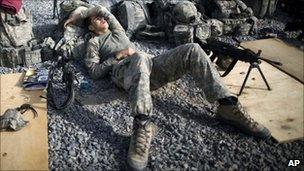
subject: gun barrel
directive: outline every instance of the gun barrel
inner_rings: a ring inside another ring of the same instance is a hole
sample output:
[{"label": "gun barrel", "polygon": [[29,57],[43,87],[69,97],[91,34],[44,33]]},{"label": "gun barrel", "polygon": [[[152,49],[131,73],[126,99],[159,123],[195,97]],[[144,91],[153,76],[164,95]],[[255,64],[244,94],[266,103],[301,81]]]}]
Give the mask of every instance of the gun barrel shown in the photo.
[{"label": "gun barrel", "polygon": [[275,65],[282,66],[283,64],[282,63],[277,61],[271,60],[261,57],[258,58],[267,62]]}]

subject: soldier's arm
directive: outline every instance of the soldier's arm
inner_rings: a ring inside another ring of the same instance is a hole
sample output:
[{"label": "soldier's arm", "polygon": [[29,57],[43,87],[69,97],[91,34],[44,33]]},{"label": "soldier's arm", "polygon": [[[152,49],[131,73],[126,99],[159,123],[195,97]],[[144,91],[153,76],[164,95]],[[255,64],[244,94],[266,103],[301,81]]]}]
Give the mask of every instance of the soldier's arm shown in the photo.
[{"label": "soldier's arm", "polygon": [[82,11],[80,15],[82,19],[92,16],[99,16],[104,17],[106,21],[107,21],[109,25],[109,29],[113,32],[125,32],[125,31],[119,22],[112,13],[105,8],[106,7],[100,6],[99,5],[94,7],[93,7],[87,10]]},{"label": "soldier's arm", "polygon": [[91,39],[88,43],[87,50],[87,52],[85,60],[85,64],[91,77],[94,79],[97,79],[102,78],[108,74],[112,69],[112,65],[116,62],[115,56],[109,58],[101,63],[100,63],[99,44],[97,41]]}]

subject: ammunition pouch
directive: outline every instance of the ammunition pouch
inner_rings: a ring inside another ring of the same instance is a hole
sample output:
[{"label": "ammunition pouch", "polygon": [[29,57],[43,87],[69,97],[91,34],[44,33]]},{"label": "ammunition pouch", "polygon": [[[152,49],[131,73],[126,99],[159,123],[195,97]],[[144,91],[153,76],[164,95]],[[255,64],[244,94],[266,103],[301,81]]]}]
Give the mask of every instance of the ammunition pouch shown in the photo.
[{"label": "ammunition pouch", "polygon": [[0,45],[0,66],[3,67],[16,67],[18,65],[22,65],[22,57],[24,54],[24,48],[22,47],[17,48],[9,47],[1,47]]},{"label": "ammunition pouch", "polygon": [[13,68],[17,66],[18,65],[29,67],[33,65],[33,64],[40,63],[42,60],[42,55],[44,56],[44,60],[48,60],[52,58],[53,57],[53,53],[54,41],[50,38],[46,38],[43,43],[39,44],[38,43],[36,39],[34,39],[28,42],[27,45],[16,47],[8,46],[10,47],[5,47],[1,45],[0,46],[0,66],[2,67],[6,67]]},{"label": "ammunition pouch", "polygon": [[40,63],[41,61],[41,49],[32,50],[31,48],[27,47],[26,47],[24,51],[24,56],[22,57],[23,63],[24,65],[28,67],[32,65],[33,64]]},{"label": "ammunition pouch", "polygon": [[17,66],[18,65],[23,65],[28,67],[32,65],[33,64],[40,63],[41,61],[41,49],[32,50],[30,47],[24,46],[23,46],[15,48],[16,47],[0,47],[0,66],[2,67],[6,67],[13,68]]}]

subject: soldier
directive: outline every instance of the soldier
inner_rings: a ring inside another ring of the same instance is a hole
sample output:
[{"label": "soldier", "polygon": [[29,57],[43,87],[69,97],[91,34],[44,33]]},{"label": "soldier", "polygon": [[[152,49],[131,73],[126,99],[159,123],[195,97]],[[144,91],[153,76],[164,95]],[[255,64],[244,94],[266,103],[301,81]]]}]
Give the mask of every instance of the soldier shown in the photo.
[{"label": "soldier", "polygon": [[109,74],[116,85],[125,89],[129,94],[131,102],[131,111],[134,117],[134,132],[131,138],[127,159],[128,166],[133,170],[144,170],[147,164],[150,144],[156,132],[156,127],[149,119],[152,112],[152,102],[150,90],[154,90],[170,82],[177,80],[187,73],[191,74],[205,94],[208,101],[220,103],[216,117],[221,120],[233,125],[245,132],[256,137],[266,139],[270,137],[270,131],[262,125],[256,122],[246,113],[236,97],[229,92],[221,80],[217,72],[211,63],[208,57],[198,44],[191,43],[179,46],[161,55],[152,58],[144,53],[136,51],[133,45],[127,37],[123,28],[113,15],[105,8],[101,6],[96,6],[73,16],[65,22],[65,26],[75,21],[80,18],[85,19],[89,29],[94,35],[89,41],[87,47],[87,52],[85,60],[86,67],[90,75],[94,79],[100,79]]}]

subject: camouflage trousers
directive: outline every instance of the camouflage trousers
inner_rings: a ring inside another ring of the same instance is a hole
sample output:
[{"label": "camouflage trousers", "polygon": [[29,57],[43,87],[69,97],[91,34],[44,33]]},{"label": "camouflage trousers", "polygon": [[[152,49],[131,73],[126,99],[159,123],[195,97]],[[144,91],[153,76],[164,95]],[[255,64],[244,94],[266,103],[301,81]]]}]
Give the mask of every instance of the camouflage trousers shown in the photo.
[{"label": "camouflage trousers", "polygon": [[188,43],[177,47],[165,53],[153,58],[143,54],[138,53],[121,61],[113,67],[112,76],[112,80],[120,87],[124,88],[129,94],[132,113],[135,116],[139,114],[150,115],[152,111],[152,101],[150,91],[159,88],[168,83],[177,80],[189,72],[195,80],[197,84],[205,94],[208,101],[213,102],[221,98],[231,96],[231,94],[220,79],[219,75],[215,68],[212,65],[206,54],[198,44],[192,43]]}]

